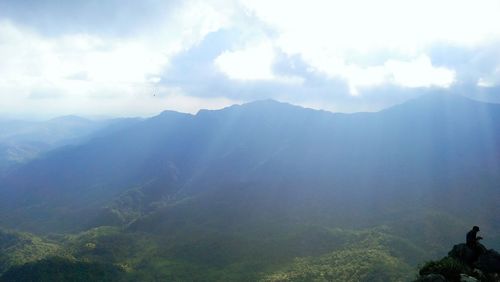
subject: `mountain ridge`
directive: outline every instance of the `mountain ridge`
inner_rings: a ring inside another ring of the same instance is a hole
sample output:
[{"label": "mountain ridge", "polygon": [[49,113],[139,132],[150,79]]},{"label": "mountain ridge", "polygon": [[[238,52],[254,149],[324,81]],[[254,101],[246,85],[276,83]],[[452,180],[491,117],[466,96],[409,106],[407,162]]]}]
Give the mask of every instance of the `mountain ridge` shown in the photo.
[{"label": "mountain ridge", "polygon": [[[372,113],[340,114],[314,110],[277,102],[267,101],[203,112],[194,115],[167,111],[149,119],[124,121],[103,129],[80,144],[59,148],[21,166],[0,180],[0,226],[33,232],[42,237],[56,240],[59,252],[70,254],[79,261],[111,263],[124,269],[131,281],[165,280],[242,281],[300,281],[324,278],[387,281],[410,280],[416,273],[416,264],[446,254],[450,242],[460,242],[470,226],[478,224],[485,235],[485,245],[500,249],[499,201],[500,163],[500,111],[497,106],[478,104],[459,98],[451,100],[433,96],[398,106],[391,110]],[[25,273],[23,266],[12,269],[11,276]],[[25,266],[43,268],[44,260]],[[444,101],[450,106],[445,112]]]},{"label": "mountain ridge", "polygon": [[[359,201],[366,196],[373,194],[372,179],[379,179],[375,186],[389,199],[409,199],[396,187],[409,184],[414,189],[430,192],[437,186],[449,187],[449,183],[461,178],[460,189],[467,191],[472,178],[480,171],[492,177],[498,165],[494,158],[483,155],[488,150],[498,151],[498,144],[489,139],[483,131],[476,131],[482,139],[475,140],[470,133],[477,120],[459,123],[447,121],[445,115],[439,115],[440,120],[425,119],[416,122],[413,118],[394,118],[395,111],[343,115],[308,109],[274,101],[267,100],[213,111],[202,111],[195,115],[166,111],[155,117],[134,123],[102,137],[90,140],[84,144],[57,152],[23,166],[6,177],[1,184],[8,200],[4,206],[22,208],[21,203],[51,202],[56,204],[73,203],[74,207],[108,205],[121,194],[135,187],[141,187],[154,203],[154,197],[178,199],[217,190],[222,187],[247,183],[272,187],[289,186],[292,203],[299,200],[300,184],[316,188],[308,190],[312,201],[319,196],[340,193],[349,199]],[[440,101],[441,97],[426,97],[401,105],[407,107],[431,100]],[[475,162],[490,165],[484,170],[476,168],[464,174]],[[417,178],[422,187],[412,184],[412,172],[417,172]],[[390,178],[378,166],[393,170]],[[447,140],[447,147],[443,147],[434,140]],[[441,173],[427,171],[427,164]],[[500,121],[499,111],[490,117]],[[99,200],[86,203],[98,195]],[[441,129],[452,128],[451,134]],[[451,102],[465,101],[458,97]],[[477,140],[482,146],[473,145]],[[465,142],[453,142],[458,138]],[[398,148],[398,154],[391,148]]]}]

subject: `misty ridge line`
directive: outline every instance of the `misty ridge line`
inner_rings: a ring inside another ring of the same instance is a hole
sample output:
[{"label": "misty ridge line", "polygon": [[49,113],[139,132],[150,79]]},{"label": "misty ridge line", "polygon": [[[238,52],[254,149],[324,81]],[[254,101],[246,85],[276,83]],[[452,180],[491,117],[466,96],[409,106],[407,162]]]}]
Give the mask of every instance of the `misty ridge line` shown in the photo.
[{"label": "misty ridge line", "polygon": [[[384,277],[385,281],[411,280],[415,275],[415,265],[440,256],[451,248],[450,242],[461,242],[465,230],[472,225],[480,225],[488,246],[498,249],[500,232],[498,199],[500,195],[497,184],[500,179],[500,105],[479,102],[456,95],[425,95],[378,112],[344,114],[315,110],[269,100],[233,106],[218,110],[200,110],[196,115],[167,111],[148,119],[119,119],[106,125],[74,118],[61,127],[24,131],[10,136],[9,144],[0,142],[0,159],[3,166],[0,175],[0,223],[2,227],[33,233],[35,245],[18,244],[20,250],[31,248],[34,255],[43,259],[38,263],[29,258],[22,260],[34,266],[63,265],[71,274],[75,265],[67,260],[49,259],[48,255],[68,251],[80,267],[80,262],[105,263],[95,267],[121,276],[114,266],[126,263],[133,266],[124,275],[148,280],[153,275],[175,279],[193,275],[199,280],[219,281],[228,275],[239,280],[257,280],[279,281],[280,277],[311,277],[319,273],[348,282],[355,274],[345,269],[359,269],[356,280]],[[21,234],[0,232],[0,237],[23,238]],[[164,261],[174,262],[179,268],[164,267]],[[44,237],[55,233],[72,235],[59,237]]]}]

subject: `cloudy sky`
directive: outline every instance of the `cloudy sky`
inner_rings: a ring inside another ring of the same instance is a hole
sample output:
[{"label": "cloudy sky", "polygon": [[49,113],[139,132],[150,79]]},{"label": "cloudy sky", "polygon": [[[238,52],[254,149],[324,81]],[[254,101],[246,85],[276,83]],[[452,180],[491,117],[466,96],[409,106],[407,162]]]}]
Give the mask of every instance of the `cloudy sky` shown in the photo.
[{"label": "cloudy sky", "polygon": [[92,0],[79,1],[0,0],[0,117],[45,118],[68,114],[91,116],[150,116],[167,109],[193,113],[202,108],[220,108],[231,104],[270,98],[310,107],[340,112],[375,111],[425,93],[443,92],[466,95],[481,100],[500,102],[500,0],[420,0],[416,1],[394,0],[351,0],[347,1],[321,0],[205,0],[162,1]]}]

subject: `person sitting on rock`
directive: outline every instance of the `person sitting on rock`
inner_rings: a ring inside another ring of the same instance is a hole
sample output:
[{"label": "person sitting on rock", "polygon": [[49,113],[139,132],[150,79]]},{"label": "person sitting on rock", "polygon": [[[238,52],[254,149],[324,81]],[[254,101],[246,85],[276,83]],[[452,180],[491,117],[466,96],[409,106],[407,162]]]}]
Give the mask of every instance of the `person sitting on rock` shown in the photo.
[{"label": "person sitting on rock", "polygon": [[483,251],[483,247],[479,244],[479,240],[482,240],[483,238],[479,236],[477,236],[477,232],[481,231],[480,230],[478,226],[473,226],[472,230],[469,231],[466,236],[466,244],[474,253],[473,257],[472,262],[476,261]]},{"label": "person sitting on rock", "polygon": [[475,226],[467,233],[466,238],[466,245],[472,249],[474,249],[477,245],[479,240],[483,239],[483,238],[479,236],[478,238],[477,233],[477,232],[481,231],[480,230],[478,226]]}]

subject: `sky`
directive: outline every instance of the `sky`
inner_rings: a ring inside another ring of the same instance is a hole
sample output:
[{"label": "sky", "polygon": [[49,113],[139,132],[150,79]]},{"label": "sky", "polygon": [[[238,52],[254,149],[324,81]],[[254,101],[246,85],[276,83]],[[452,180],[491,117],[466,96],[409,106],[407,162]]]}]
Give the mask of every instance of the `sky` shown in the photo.
[{"label": "sky", "polygon": [[307,107],[339,112],[376,111],[427,93],[447,93],[451,95],[464,95],[484,101],[500,103],[500,0],[418,0],[354,0],[346,1],[324,0],[196,0],[166,1],[88,0],[82,1],[0,0],[0,118],[46,118],[71,114],[86,116],[152,116],[166,109],[194,113],[201,109],[215,109],[261,99],[274,99]]}]

